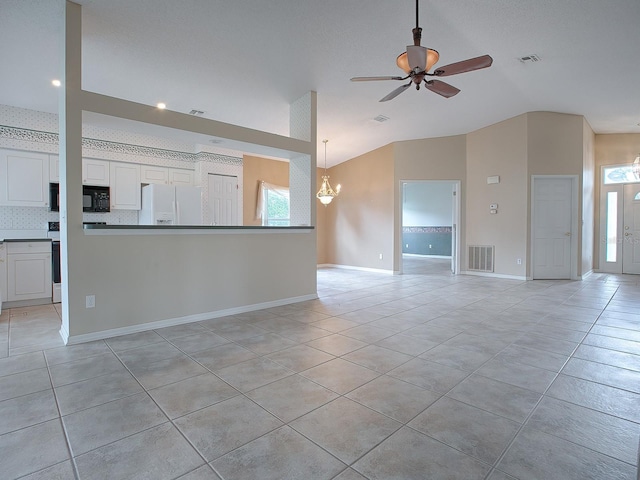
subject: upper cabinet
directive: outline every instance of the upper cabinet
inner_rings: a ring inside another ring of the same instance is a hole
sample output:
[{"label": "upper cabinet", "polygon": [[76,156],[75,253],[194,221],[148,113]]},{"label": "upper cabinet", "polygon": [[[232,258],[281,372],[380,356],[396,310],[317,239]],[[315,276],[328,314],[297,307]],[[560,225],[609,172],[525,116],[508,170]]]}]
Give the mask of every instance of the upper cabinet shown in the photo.
[{"label": "upper cabinet", "polygon": [[82,170],[83,184],[85,185],[110,186],[110,180],[109,176],[110,172],[109,161],[83,158],[82,161]]},{"label": "upper cabinet", "polygon": [[140,165],[115,162],[110,162],[110,176],[111,182],[110,191],[111,209],[140,210],[141,206],[141,194]]},{"label": "upper cabinet", "polygon": [[49,181],[52,183],[59,183],[60,179],[60,164],[58,155],[49,155],[50,162],[49,175]]},{"label": "upper cabinet", "polygon": [[175,185],[192,186],[194,185],[194,171],[190,170],[169,168],[168,171],[169,180],[169,184]]},{"label": "upper cabinet", "polygon": [[194,186],[194,171],[190,170],[164,167],[149,165],[141,165],[141,184],[166,184],[186,186]]},{"label": "upper cabinet", "polygon": [[49,207],[49,154],[26,152],[0,149],[0,205],[7,206]]},{"label": "upper cabinet", "polygon": [[162,167],[150,165],[140,165],[141,177],[141,183],[146,184],[168,184],[169,180],[169,169],[165,167]]}]

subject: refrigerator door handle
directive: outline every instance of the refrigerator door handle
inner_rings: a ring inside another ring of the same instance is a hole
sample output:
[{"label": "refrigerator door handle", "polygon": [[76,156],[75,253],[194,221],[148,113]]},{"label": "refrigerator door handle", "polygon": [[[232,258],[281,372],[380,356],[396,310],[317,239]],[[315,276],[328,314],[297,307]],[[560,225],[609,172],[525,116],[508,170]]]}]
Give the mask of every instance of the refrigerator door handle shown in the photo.
[{"label": "refrigerator door handle", "polygon": [[173,218],[172,223],[174,226],[177,222],[176,220],[177,218],[177,213],[176,202],[174,199],[172,202]]},{"label": "refrigerator door handle", "polygon": [[180,216],[180,203],[176,201],[175,206],[176,204],[176,223],[177,225],[181,225]]}]

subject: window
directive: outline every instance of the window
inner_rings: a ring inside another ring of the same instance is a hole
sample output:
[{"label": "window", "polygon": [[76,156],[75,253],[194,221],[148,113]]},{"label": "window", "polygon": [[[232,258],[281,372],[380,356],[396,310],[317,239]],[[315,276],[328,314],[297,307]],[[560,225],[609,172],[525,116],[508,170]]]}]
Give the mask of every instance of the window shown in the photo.
[{"label": "window", "polygon": [[617,233],[618,229],[617,222],[618,215],[617,210],[618,203],[617,192],[607,192],[607,206],[606,229],[606,262],[617,262],[617,241],[618,243]]},{"label": "window", "polygon": [[637,179],[633,173],[631,165],[617,165],[619,166],[603,167],[603,183],[606,184],[637,183],[640,179]]},{"label": "window", "polygon": [[260,182],[258,197],[258,202],[256,214],[258,218],[262,218],[262,226],[290,226],[290,220],[289,188],[270,184],[265,182]]},{"label": "window", "polygon": [[263,214],[263,226],[287,226],[290,224],[289,205],[289,191],[287,188],[285,193],[280,190],[274,190],[266,188],[264,189],[265,195],[265,210]]}]

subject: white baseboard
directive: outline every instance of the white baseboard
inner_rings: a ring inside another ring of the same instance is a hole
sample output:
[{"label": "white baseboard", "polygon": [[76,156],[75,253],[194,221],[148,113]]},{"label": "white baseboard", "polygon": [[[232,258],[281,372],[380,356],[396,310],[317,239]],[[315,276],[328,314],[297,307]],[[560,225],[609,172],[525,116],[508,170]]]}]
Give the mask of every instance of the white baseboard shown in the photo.
[{"label": "white baseboard", "polygon": [[395,274],[394,270],[378,269],[346,265],[336,264],[322,264],[317,266],[320,268],[335,268],[353,270],[376,273]]},{"label": "white baseboard", "polygon": [[69,342],[69,335],[68,331],[63,324],[60,329],[59,333],[65,345],[67,345]]},{"label": "white baseboard", "polygon": [[589,270],[589,271],[581,275],[580,279],[583,280],[584,280],[590,276],[594,273],[594,270]]},{"label": "white baseboard", "polygon": [[459,272],[464,275],[488,277],[506,279],[520,280],[525,281],[529,279],[525,276],[511,275],[492,273],[486,272],[464,271]]},{"label": "white baseboard", "polygon": [[259,310],[311,300],[318,299],[317,294],[306,295],[250,305],[221,310],[190,315],[134,325],[78,335],[71,335],[61,328],[60,334],[66,345],[72,345],[145,331],[200,321]]}]

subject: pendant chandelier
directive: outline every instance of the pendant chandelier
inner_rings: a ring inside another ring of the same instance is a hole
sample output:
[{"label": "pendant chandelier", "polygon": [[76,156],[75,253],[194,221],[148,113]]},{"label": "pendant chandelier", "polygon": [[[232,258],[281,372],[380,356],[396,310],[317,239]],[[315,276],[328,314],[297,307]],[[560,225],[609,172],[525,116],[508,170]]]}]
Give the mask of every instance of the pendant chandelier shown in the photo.
[{"label": "pendant chandelier", "polygon": [[326,206],[331,203],[334,197],[338,196],[342,186],[338,184],[335,191],[332,188],[329,183],[329,176],[327,175],[326,164],[326,152],[327,144],[328,140],[324,139],[323,142],[325,146],[324,165],[324,174],[322,177],[323,180],[322,185],[316,196],[322,204]]}]

